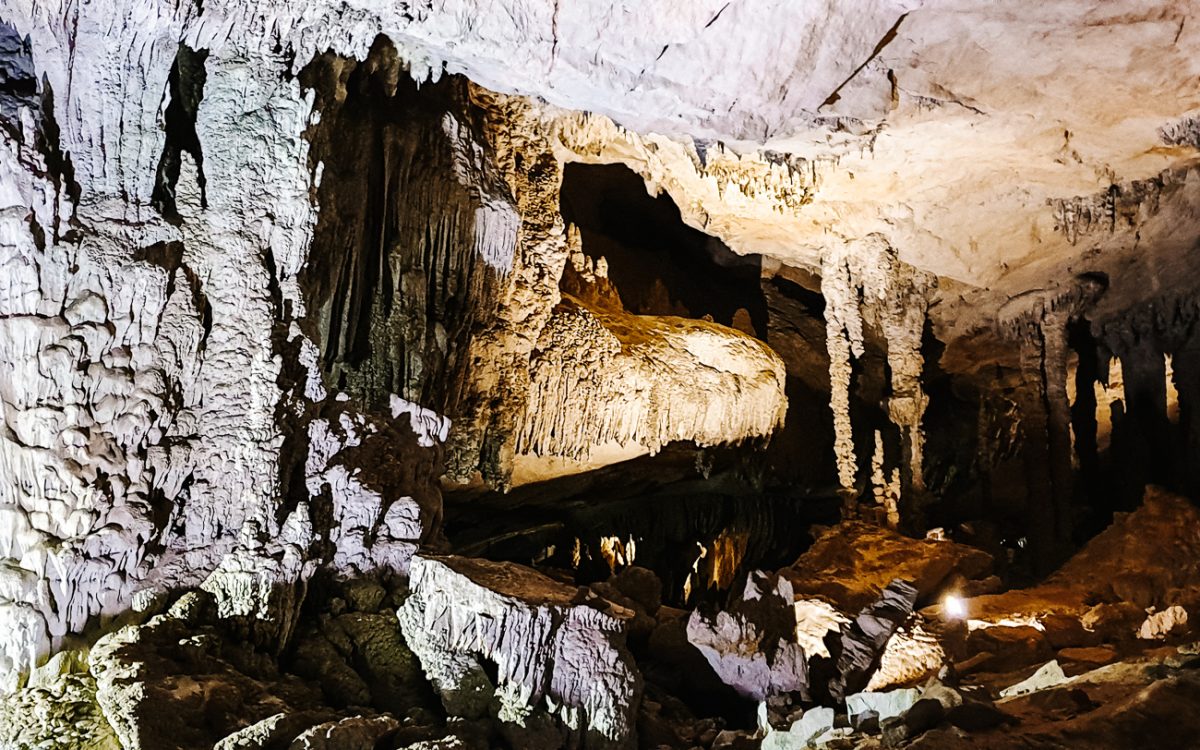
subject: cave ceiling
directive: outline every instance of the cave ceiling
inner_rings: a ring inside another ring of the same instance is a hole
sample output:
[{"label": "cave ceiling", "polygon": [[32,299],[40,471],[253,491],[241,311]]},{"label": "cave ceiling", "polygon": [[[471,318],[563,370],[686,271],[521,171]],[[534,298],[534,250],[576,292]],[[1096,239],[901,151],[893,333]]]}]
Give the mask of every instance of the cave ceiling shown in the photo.
[{"label": "cave ceiling", "polygon": [[[759,252],[786,264],[815,267],[829,245],[877,232],[887,235],[903,260],[944,278],[948,315],[935,315],[946,328],[961,329],[964,305],[991,308],[1025,292],[1069,283],[1073,274],[1098,270],[1119,276],[1131,252],[1155,254],[1166,268],[1194,251],[1180,225],[1195,221],[1197,200],[1192,172],[1198,144],[1197,25],[1186,23],[1187,4],[1141,2],[1002,4],[987,2],[717,2],[660,2],[637,8],[618,3],[501,3],[482,13],[466,4],[374,20],[421,65],[464,73],[482,86],[541,98],[557,109],[601,114],[617,125],[566,123],[566,158],[625,162],[683,207],[686,221],[723,239],[738,252]],[[1171,273],[1151,273],[1114,286],[1114,294],[1171,284]],[[341,24],[328,43],[352,51],[366,41]]]},{"label": "cave ceiling", "polygon": [[[815,269],[831,246],[878,232],[887,237],[903,260],[943,280],[931,314],[942,338],[952,340],[1009,313],[1011,299],[1070,288],[1077,273],[1102,272],[1114,279],[1109,309],[1119,310],[1150,290],[1169,290],[1195,258],[1194,227],[1200,211],[1195,162],[1200,144],[1197,23],[1186,23],[1187,4],[1065,1],[1015,5],[986,2],[667,2],[638,7],[617,3],[560,3],[545,1],[472,7],[470,3],[375,17],[363,9],[358,27],[339,21],[327,44],[355,53],[369,39],[359,29],[372,22],[399,42],[415,67],[463,73],[480,85],[542,99],[561,129],[562,159],[627,163],[643,176],[651,192],[665,191],[682,207],[685,221],[724,240],[737,252],[763,254],[783,264]],[[281,30],[301,23],[282,10],[271,21]]]}]

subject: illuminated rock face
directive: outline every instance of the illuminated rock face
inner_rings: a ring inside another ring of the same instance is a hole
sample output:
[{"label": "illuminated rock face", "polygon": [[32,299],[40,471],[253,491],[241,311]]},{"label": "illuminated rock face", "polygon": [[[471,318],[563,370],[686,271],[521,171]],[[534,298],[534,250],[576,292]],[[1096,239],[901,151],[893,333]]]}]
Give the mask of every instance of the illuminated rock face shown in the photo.
[{"label": "illuminated rock face", "polygon": [[614,444],[629,455],[656,451],[669,442],[687,440],[703,446],[767,437],[782,424],[786,409],[783,362],[763,343],[741,333],[707,322],[668,317],[636,316],[617,310],[591,310],[570,297],[563,299],[543,332],[531,362],[531,396],[523,422],[517,450],[539,456],[558,456],[587,462],[595,445]]},{"label": "illuminated rock face", "polygon": [[[1170,2],[1050,0],[1019,12],[969,0],[805,3],[667,0],[637,12],[606,2],[317,3],[123,0],[57,5],[0,1],[0,693],[41,679],[115,631],[189,589],[213,598],[213,627],[272,656],[286,655],[312,590],[409,576],[421,546],[443,546],[441,479],[497,489],[594,469],[677,444],[762,446],[784,423],[788,378],[817,364],[828,371],[807,383],[829,400],[838,481],[850,511],[872,481],[888,524],[919,534],[928,505],[957,480],[973,483],[966,507],[1023,518],[1014,550],[1035,549],[1043,571],[1154,481],[1200,493],[1200,331],[1195,270],[1200,267],[1198,29]],[[786,359],[752,334],[753,321],[633,315],[614,302],[600,263],[581,266],[559,202],[566,162],[626,164],[652,193],[668,193],[685,223],[760,261],[763,285],[787,279],[822,299],[816,347],[785,344]],[[470,650],[530,665],[565,638],[612,667],[613,684],[505,673],[499,700],[511,719],[545,698],[548,737],[563,729],[617,745],[631,742],[639,691],[613,619],[571,601],[553,611],[580,627],[512,655],[491,641]],[[319,747],[321,735],[369,738],[400,731],[386,719],[312,714],[301,743]],[[448,582],[506,611],[543,612],[495,582],[442,572]],[[94,674],[54,688],[116,705],[112,681]],[[919,674],[927,662],[892,646],[896,674]],[[436,622],[453,641],[464,594]],[[113,724],[123,742],[139,728]]]},{"label": "illuminated rock face", "polygon": [[[633,747],[635,716],[642,688],[640,675],[624,643],[626,622],[634,614],[597,599],[607,612],[576,600],[576,591],[523,566],[451,557],[419,557],[413,560],[412,593],[399,613],[401,627],[451,715],[473,718],[486,714],[494,702],[510,741],[525,747],[554,747],[578,743],[587,748]],[[494,663],[497,677],[493,686],[480,660]],[[553,716],[560,726],[546,720]]]}]

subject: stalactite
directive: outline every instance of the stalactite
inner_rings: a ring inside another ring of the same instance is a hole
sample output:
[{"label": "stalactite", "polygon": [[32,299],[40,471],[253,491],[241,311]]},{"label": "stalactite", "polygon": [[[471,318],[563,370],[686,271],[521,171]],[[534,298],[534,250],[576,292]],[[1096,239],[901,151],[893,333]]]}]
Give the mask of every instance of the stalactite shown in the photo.
[{"label": "stalactite", "polygon": [[835,447],[841,491],[851,510],[858,466],[853,443],[853,431],[849,411],[849,388],[852,375],[851,357],[861,357],[864,349],[863,325],[877,327],[885,342],[891,378],[891,394],[887,403],[889,417],[904,437],[903,483],[917,493],[924,491],[922,418],[929,401],[920,383],[924,364],[921,346],[930,292],[936,279],[900,261],[895,251],[880,234],[829,251],[822,259],[822,292],[826,299],[827,345],[830,357],[831,399],[835,430]]},{"label": "stalactite", "polygon": [[634,316],[618,310],[590,310],[574,297],[565,297],[543,331],[531,360],[529,399],[516,444],[518,454],[588,461],[597,446],[637,447],[652,454],[671,441],[686,440],[709,446],[770,435],[782,422],[786,410],[785,367],[776,355],[760,342],[740,332],[708,322],[656,316]]},{"label": "stalactite", "polygon": [[846,256],[846,249],[842,247],[825,255],[822,260],[821,290],[826,302],[825,314],[827,347],[830,360],[831,409],[833,413],[835,440],[834,445],[840,488],[848,510],[852,510],[858,466],[854,448],[849,395],[852,374],[851,357],[863,354],[862,322],[858,308],[858,291],[852,279]]},{"label": "stalactite", "polygon": [[887,357],[891,375],[891,394],[888,400],[889,419],[900,429],[905,439],[905,457],[909,470],[908,484],[916,494],[924,491],[923,463],[924,443],[922,420],[929,401],[921,381],[925,361],[921,349],[928,304],[928,292],[933,278],[908,267],[902,267],[897,261],[885,312],[881,320],[888,348]]},{"label": "stalactite", "polygon": [[381,39],[364,63],[349,63],[327,54],[305,68],[300,79],[315,92],[320,119],[310,128],[314,162],[321,165],[317,196],[320,212],[304,282],[323,337],[324,364],[329,385],[381,406],[392,392],[427,407],[455,415],[464,397],[469,346],[480,321],[495,305],[514,257],[519,218],[485,135],[475,123],[462,80],[452,79],[420,90],[403,72],[391,46]]}]

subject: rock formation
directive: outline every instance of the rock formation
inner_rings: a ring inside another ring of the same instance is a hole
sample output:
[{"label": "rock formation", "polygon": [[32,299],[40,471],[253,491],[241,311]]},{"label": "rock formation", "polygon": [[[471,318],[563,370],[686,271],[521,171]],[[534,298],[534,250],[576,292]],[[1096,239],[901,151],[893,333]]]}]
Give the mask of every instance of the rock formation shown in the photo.
[{"label": "rock formation", "polygon": [[1199,694],[1185,643],[1198,607],[1193,501],[1200,497],[1200,89],[1200,30],[1178,3],[1052,0],[1018,10],[965,0],[797,3],[780,0],[669,0],[633,10],[600,0],[425,3],[111,0],[87,3],[0,0],[0,745],[14,747],[738,747],[862,741],[930,748],[972,731],[1001,748],[1013,718],[1050,743],[1150,737]]},{"label": "rock formation", "polygon": [[[528,747],[553,747],[578,743],[587,748],[630,747],[634,743],[634,714],[641,692],[640,676],[623,642],[627,615],[601,599],[602,610],[577,600],[577,592],[527,568],[454,557],[432,558],[415,558],[411,578],[412,593],[399,612],[402,630],[451,716],[476,718],[494,710],[510,743]],[[495,679],[489,677],[482,662],[494,663]]]}]

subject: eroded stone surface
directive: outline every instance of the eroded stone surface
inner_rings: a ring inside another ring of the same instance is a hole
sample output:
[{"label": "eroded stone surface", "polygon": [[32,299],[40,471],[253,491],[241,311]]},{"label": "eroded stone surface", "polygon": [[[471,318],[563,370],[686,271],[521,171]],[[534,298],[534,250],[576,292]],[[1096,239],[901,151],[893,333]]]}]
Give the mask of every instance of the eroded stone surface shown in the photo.
[{"label": "eroded stone surface", "polygon": [[[494,704],[501,723],[515,725],[507,730],[519,737],[524,731],[542,735],[536,742],[562,742],[565,735],[577,735],[586,747],[630,747],[634,741],[634,716],[641,698],[641,677],[624,645],[624,613],[606,613],[577,600],[576,591],[523,566],[454,557],[433,557],[415,556],[410,579],[412,592],[399,612],[401,628],[451,715],[480,716]],[[560,721],[561,730],[543,725],[538,716],[548,714]],[[486,662],[494,665],[496,680],[494,685],[482,665]]]}]

